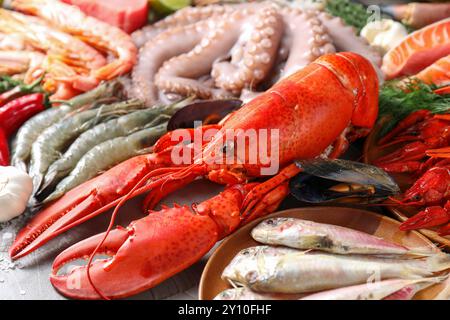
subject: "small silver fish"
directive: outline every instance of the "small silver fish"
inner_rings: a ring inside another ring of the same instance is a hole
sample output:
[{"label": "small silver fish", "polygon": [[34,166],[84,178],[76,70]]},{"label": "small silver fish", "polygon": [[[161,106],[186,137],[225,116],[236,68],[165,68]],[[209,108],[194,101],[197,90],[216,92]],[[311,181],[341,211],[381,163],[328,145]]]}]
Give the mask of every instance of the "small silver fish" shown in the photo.
[{"label": "small silver fish", "polygon": [[225,290],[218,294],[213,300],[297,300],[305,295],[297,294],[291,294],[269,293],[259,293],[251,290],[251,289],[244,287],[240,287],[238,288],[234,288]]},{"label": "small silver fish", "polygon": [[430,286],[441,282],[447,278],[445,277],[431,277],[433,278],[415,279],[393,279],[368,283],[325,291],[306,296],[299,300],[380,300],[384,299],[389,300],[410,300],[417,292]]},{"label": "small silver fish", "polygon": [[263,221],[254,228],[251,233],[252,237],[257,241],[264,244],[279,245],[305,250],[313,249],[338,254],[365,254],[388,255],[404,255],[408,254],[423,255],[429,255],[437,252],[432,251],[433,247],[427,248],[422,248],[411,250],[403,246],[395,244],[369,234],[340,226],[318,223],[306,220],[290,218],[272,218]]},{"label": "small silver fish", "polygon": [[288,248],[264,246],[258,246],[241,250],[225,269],[222,274],[223,279],[248,287],[256,292],[303,293],[314,292],[365,283],[372,280],[376,281],[395,278],[408,279],[417,279],[430,276],[434,273],[450,268],[450,256],[443,254],[437,254],[426,259],[406,259],[356,255],[336,255],[324,253],[306,252]]}]

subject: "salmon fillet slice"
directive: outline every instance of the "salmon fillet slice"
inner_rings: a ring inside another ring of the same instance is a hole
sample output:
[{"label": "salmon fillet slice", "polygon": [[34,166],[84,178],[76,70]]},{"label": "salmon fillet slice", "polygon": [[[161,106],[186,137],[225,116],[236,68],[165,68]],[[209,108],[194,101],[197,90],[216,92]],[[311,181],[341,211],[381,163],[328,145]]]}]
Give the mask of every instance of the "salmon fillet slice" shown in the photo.
[{"label": "salmon fillet slice", "polygon": [[405,75],[414,75],[429,66],[437,60],[450,54],[450,17],[416,31],[403,40],[399,45],[392,49],[384,56],[383,61],[382,69],[385,74],[387,79],[390,79]]},{"label": "salmon fillet slice", "polygon": [[424,82],[430,84],[435,84],[439,86],[450,85],[450,54],[445,57],[440,59],[430,66],[418,73],[415,77]]}]

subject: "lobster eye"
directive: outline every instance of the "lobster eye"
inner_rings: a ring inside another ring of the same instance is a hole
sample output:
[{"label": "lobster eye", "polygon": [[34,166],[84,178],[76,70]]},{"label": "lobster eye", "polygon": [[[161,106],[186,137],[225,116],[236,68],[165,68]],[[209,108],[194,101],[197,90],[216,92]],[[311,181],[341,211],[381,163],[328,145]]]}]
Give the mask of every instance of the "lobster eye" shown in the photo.
[{"label": "lobster eye", "polygon": [[413,198],[413,200],[418,201],[422,199],[420,198],[422,198],[420,194],[416,194]]}]

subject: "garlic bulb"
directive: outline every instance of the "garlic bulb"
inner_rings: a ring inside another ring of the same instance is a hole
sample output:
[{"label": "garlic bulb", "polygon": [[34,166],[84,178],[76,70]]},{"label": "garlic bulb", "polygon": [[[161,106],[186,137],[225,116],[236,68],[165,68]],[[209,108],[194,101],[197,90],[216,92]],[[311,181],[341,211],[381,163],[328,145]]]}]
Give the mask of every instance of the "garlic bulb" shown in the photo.
[{"label": "garlic bulb", "polygon": [[32,180],[28,175],[15,167],[6,166],[0,166],[0,222],[5,222],[10,220],[13,218],[18,216],[24,212],[33,189]]},{"label": "garlic bulb", "polygon": [[381,48],[384,54],[385,53],[397,45],[408,35],[406,28],[400,23],[390,19],[380,19],[382,20],[369,22],[361,31],[361,36],[367,39],[372,46],[376,46]]}]

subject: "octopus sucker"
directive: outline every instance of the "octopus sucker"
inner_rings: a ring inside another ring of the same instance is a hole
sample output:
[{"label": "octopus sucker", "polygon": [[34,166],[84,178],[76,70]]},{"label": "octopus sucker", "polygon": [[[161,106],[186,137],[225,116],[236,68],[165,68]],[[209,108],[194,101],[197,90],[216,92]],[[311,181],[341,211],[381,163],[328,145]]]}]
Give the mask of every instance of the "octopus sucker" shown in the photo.
[{"label": "octopus sucker", "polygon": [[270,73],[276,58],[276,54],[283,31],[283,25],[282,18],[273,7],[268,7],[255,14],[250,20],[250,23],[255,22],[256,28],[252,29],[248,32],[243,32],[238,38],[235,47],[233,47],[230,61],[218,61],[213,64],[211,73],[217,87],[233,92],[240,91],[246,87],[250,88],[259,84]]},{"label": "octopus sucker", "polygon": [[235,4],[211,5],[204,7],[187,7],[160,21],[133,34],[133,39],[137,46],[141,47],[139,59],[133,71],[131,95],[137,98],[144,99],[148,105],[156,103],[158,99],[164,100],[187,95],[195,95],[199,98],[204,99],[235,96],[245,101],[254,97],[266,88],[310,63],[322,55],[339,51],[354,51],[368,58],[377,68],[381,64],[381,58],[377,50],[371,47],[363,38],[358,36],[352,27],[346,25],[342,19],[334,17],[318,9],[303,9],[286,6],[270,1]]},{"label": "octopus sucker", "polygon": [[[174,57],[190,51],[203,39],[203,32],[207,27],[208,21],[201,21],[195,24],[187,26],[179,27],[168,30],[149,41],[140,50],[139,58],[137,64],[132,73],[132,78],[133,84],[130,91],[130,95],[136,98],[144,100],[147,105],[153,105],[159,98],[158,89],[154,82],[155,75],[163,65],[165,61],[169,60]],[[183,41],[178,40],[183,37]]]},{"label": "octopus sucker", "polygon": [[337,51],[353,51],[367,58],[375,67],[380,67],[381,65],[382,58],[378,50],[370,46],[365,38],[358,36],[353,27],[347,26],[341,18],[332,16],[324,12],[320,12],[317,16],[322,22],[336,47]]},{"label": "octopus sucker", "polygon": [[163,66],[158,72],[155,77],[155,83],[158,88],[164,92],[176,93],[182,95],[188,92],[204,99],[222,97],[228,95],[232,95],[224,90],[218,90],[207,86],[203,83],[195,80],[211,72],[211,67],[217,58],[217,49],[221,52],[226,52],[230,51],[239,36],[241,30],[240,25],[247,19],[240,13],[236,12],[231,15],[229,20],[223,20],[207,33],[205,37],[199,41],[195,47],[188,52],[172,58],[165,62]]},{"label": "octopus sucker", "polygon": [[324,28],[321,22],[316,15],[310,14],[314,11],[301,11],[291,9],[293,10],[286,10],[286,12],[283,16],[285,20],[286,28],[286,37],[291,40],[288,46],[288,57],[281,73],[279,76],[281,78],[285,77],[304,67],[321,55],[328,53],[332,53],[336,50],[331,42],[330,36],[328,37],[326,28]]},{"label": "octopus sucker", "polygon": [[223,16],[225,14],[235,11],[240,11],[247,15],[247,8],[260,6],[258,3],[243,3],[241,4],[224,5],[218,4],[214,4],[202,7],[187,7],[177,11],[173,14],[153,24],[136,31],[132,35],[133,41],[138,48],[142,47],[145,43],[167,29],[182,26],[186,26],[200,21]]}]

